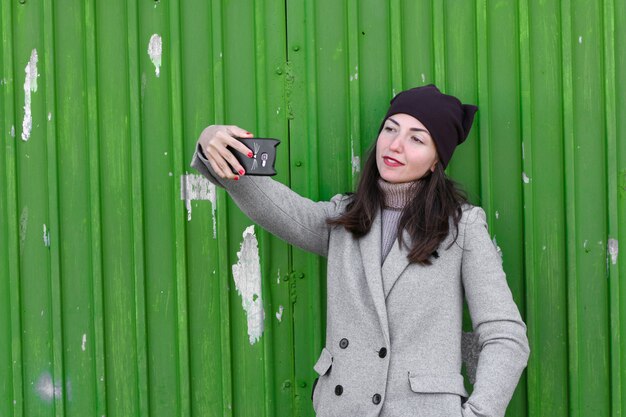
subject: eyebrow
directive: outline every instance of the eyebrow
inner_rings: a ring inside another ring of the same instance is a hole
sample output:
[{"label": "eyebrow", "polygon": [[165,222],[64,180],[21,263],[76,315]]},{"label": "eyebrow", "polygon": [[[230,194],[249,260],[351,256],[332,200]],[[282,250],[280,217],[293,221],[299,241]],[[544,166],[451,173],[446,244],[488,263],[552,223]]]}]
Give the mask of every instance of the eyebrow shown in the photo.
[{"label": "eyebrow", "polygon": [[[430,135],[430,134],[426,129],[418,128],[411,128],[408,130],[413,131],[420,132],[424,132]],[[400,126],[400,124],[396,121],[390,117],[390,118],[387,119],[395,124],[395,125]]]}]

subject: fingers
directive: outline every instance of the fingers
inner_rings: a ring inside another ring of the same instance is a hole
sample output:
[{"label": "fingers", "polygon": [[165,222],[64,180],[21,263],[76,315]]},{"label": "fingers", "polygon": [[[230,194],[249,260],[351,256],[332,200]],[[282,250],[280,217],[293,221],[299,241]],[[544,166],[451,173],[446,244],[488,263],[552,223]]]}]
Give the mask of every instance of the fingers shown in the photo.
[{"label": "fingers", "polygon": [[253,137],[252,133],[249,132],[236,126],[226,126],[226,131],[229,135],[228,141],[227,145],[230,146],[244,155],[248,155],[251,149],[247,148],[243,143],[233,138],[237,137],[245,139]]},{"label": "fingers", "polygon": [[245,175],[245,171],[233,154],[227,147],[229,146],[247,156],[251,156],[251,150],[233,137],[252,137],[252,134],[236,126],[208,126],[202,133],[198,141],[204,151],[205,155],[216,174],[222,178],[239,180],[239,176],[232,173],[231,166],[241,175]]},{"label": "fingers", "polygon": [[252,133],[249,132],[237,126],[231,125],[227,126],[226,127],[227,131],[234,137],[246,138],[253,137]]}]

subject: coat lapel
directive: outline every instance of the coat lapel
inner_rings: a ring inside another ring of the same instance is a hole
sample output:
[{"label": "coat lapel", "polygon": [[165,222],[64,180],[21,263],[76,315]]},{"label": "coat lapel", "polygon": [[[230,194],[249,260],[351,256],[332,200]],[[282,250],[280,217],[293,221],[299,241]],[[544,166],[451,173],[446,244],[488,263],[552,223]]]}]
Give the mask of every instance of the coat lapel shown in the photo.
[{"label": "coat lapel", "polygon": [[403,234],[403,240],[405,244],[401,250],[399,244],[399,240],[396,239],[391,248],[382,266],[382,273],[384,297],[386,299],[400,275],[404,272],[409,263],[407,256],[408,252],[406,244],[411,242],[409,234],[404,229]]},{"label": "coat lapel", "polygon": [[367,235],[359,239],[359,245],[367,282],[374,304],[387,345],[390,343],[387,314],[383,289],[381,271],[381,214],[379,210]]}]

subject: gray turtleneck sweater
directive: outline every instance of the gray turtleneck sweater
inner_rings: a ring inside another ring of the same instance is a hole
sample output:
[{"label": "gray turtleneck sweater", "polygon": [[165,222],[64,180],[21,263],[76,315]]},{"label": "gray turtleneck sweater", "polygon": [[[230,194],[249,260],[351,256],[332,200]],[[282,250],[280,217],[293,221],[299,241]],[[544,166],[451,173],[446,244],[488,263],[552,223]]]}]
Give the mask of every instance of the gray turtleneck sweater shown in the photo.
[{"label": "gray turtleneck sweater", "polygon": [[382,253],[381,263],[384,261],[397,237],[397,233],[398,225],[403,209],[406,205],[410,197],[411,192],[411,188],[415,185],[414,182],[402,183],[392,183],[379,179],[378,183],[383,195],[382,226],[382,237],[381,241],[382,245]]}]

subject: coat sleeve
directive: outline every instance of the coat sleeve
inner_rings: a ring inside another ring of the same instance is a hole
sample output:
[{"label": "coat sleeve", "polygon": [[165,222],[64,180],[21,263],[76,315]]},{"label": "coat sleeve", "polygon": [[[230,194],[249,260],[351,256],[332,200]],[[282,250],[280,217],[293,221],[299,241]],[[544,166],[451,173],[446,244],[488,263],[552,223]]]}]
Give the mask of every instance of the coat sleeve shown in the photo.
[{"label": "coat sleeve", "polygon": [[462,279],[474,331],[478,336],[478,342],[481,350],[478,361],[474,390],[463,406],[463,417],[503,417],[523,371],[527,364],[530,351],[526,331],[526,326],[514,301],[502,267],[502,260],[489,236],[484,209],[475,206],[468,214],[465,227],[464,248],[462,263]]},{"label": "coat sleeve", "polygon": [[315,202],[299,195],[284,185],[267,176],[243,176],[237,181],[220,178],[214,171],[198,145],[190,165],[215,185],[225,189],[240,209],[253,221],[271,233],[293,245],[322,256],[327,256],[330,228],[326,223],[326,219],[339,214],[345,196],[339,195],[326,202]]}]

